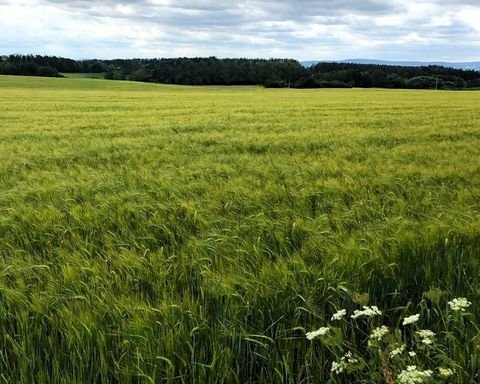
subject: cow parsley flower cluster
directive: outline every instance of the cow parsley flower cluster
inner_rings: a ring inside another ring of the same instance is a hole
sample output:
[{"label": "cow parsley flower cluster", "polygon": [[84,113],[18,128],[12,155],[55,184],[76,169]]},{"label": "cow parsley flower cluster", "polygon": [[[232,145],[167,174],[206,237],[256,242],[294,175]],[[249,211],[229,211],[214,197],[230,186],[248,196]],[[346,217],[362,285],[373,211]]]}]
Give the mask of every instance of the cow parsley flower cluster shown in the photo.
[{"label": "cow parsley flower cluster", "polygon": [[306,337],[308,340],[312,340],[317,337],[319,336],[323,336],[331,329],[328,327],[322,327],[318,329],[318,330],[306,333]]},{"label": "cow parsley flower cluster", "polygon": [[446,368],[440,367],[439,369],[438,367],[439,375],[445,378],[447,378],[453,375],[454,375],[454,371],[452,369],[448,368]]},{"label": "cow parsley flower cluster", "polygon": [[429,330],[421,330],[416,332],[416,334],[422,339],[421,342],[426,345],[431,345],[433,342],[432,338],[433,339],[435,335],[435,334],[433,331]]},{"label": "cow parsley flower cluster", "polygon": [[357,358],[353,357],[353,355],[350,350],[341,358],[339,362],[334,362],[332,363],[331,372],[337,374],[339,374],[345,371],[349,366],[349,365],[353,365],[359,363],[359,361]]},{"label": "cow parsley flower cluster", "polygon": [[341,320],[346,316],[347,312],[345,309],[343,309],[338,311],[332,316],[331,321],[336,321]]},{"label": "cow parsley flower cluster", "polygon": [[375,328],[370,336],[370,339],[375,339],[373,340],[381,341],[385,335],[389,332],[389,328],[386,326],[380,326],[382,327]]},{"label": "cow parsley flower cluster", "polygon": [[341,373],[347,368],[347,364],[345,362],[339,361],[341,362],[334,362],[336,361],[332,362],[331,372],[336,374],[340,374]]},{"label": "cow parsley flower cluster", "polygon": [[363,306],[363,310],[355,310],[353,315],[351,315],[351,319],[356,319],[363,316],[368,317],[373,317],[378,315],[382,315],[382,313],[378,308],[377,306],[373,306],[369,307],[367,306]]},{"label": "cow parsley flower cluster", "polygon": [[398,377],[398,383],[403,384],[419,384],[424,382],[428,378],[432,376],[433,372],[430,370],[426,370],[424,371],[418,370],[416,366],[408,366],[406,370],[402,370]]},{"label": "cow parsley flower cluster", "polygon": [[416,314],[405,318],[404,319],[402,324],[403,326],[415,323],[419,320],[420,315],[418,314]]},{"label": "cow parsley flower cluster", "polygon": [[[305,334],[308,340],[312,340],[320,336],[325,336],[321,341],[328,347],[336,347],[330,351],[337,355],[336,360],[331,363],[331,375],[338,375],[345,372],[362,380],[368,375],[372,378],[376,378],[383,372],[385,381],[397,384],[423,384],[438,379],[446,382],[453,375],[463,376],[463,372],[447,367],[435,366],[435,371],[418,369],[416,364],[426,369],[427,362],[438,361],[445,361],[447,354],[445,343],[444,332],[439,330],[437,334],[429,329],[420,329],[419,322],[421,314],[419,313],[404,317],[402,323],[405,328],[376,324],[382,320],[372,318],[383,315],[382,311],[376,306],[364,306],[351,314],[345,309],[340,309],[333,313],[330,320],[332,322],[346,319],[341,328],[335,328],[333,324]],[[350,335],[350,326],[354,331],[360,330],[362,334],[362,344],[368,342],[369,353],[365,356],[361,355],[363,348],[344,354],[345,348],[341,354],[336,354],[338,347],[352,348],[351,343],[344,341],[345,337]],[[473,304],[465,298],[455,298],[448,302],[449,310],[456,312],[464,312]],[[369,332],[368,340],[363,337],[366,331],[364,328],[367,324],[347,321],[349,318],[358,319],[362,317],[368,318]],[[463,320],[468,321],[471,317],[455,316],[450,316],[452,322]],[[452,367],[460,367],[463,361],[458,362],[451,360]],[[440,301],[434,301],[437,296],[428,298],[438,306]],[[422,317],[422,323],[431,319]],[[394,324],[398,324],[397,319],[393,319]],[[454,342],[463,342],[459,339]]]},{"label": "cow parsley flower cluster", "polygon": [[391,351],[389,355],[390,355],[390,358],[393,358],[397,356],[402,354],[405,351],[406,347],[405,345],[401,345],[401,346]]},{"label": "cow parsley flower cluster", "polygon": [[466,312],[464,311],[473,303],[469,302],[466,298],[456,298],[451,301],[448,302],[449,307],[450,305],[451,310],[458,312],[458,311],[462,312]]}]

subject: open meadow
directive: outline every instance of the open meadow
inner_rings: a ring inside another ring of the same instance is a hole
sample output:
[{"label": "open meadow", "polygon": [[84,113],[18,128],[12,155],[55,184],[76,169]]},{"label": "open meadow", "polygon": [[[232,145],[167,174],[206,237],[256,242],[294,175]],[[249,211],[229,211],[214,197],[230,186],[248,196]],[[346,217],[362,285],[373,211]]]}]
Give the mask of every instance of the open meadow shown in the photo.
[{"label": "open meadow", "polygon": [[[0,383],[385,383],[385,362],[364,347],[368,323],[359,323],[362,334],[353,334],[349,325],[340,326],[342,350],[337,342],[308,341],[304,334],[325,325],[336,311],[346,308],[348,316],[367,302],[383,310],[380,324],[402,328],[402,318],[420,313],[419,327],[434,330],[457,373],[444,382],[473,383],[480,381],[480,335],[478,314],[480,295],[480,92],[388,90],[269,90],[261,88],[186,87],[86,79],[61,79],[0,77]],[[368,367],[331,376],[331,364],[345,351],[344,346],[363,354]],[[456,297],[465,297],[473,304],[450,332],[447,302]],[[419,349],[416,366],[427,360],[433,369],[448,362]],[[383,375],[375,375],[374,360],[383,368]],[[394,375],[401,368],[390,362]],[[368,380],[360,371],[370,371]]]}]

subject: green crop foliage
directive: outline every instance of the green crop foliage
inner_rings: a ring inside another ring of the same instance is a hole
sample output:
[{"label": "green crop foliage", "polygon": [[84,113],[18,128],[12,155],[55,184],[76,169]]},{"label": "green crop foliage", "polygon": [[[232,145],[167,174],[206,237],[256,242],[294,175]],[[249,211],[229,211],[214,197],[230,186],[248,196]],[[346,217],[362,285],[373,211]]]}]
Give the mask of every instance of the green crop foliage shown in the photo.
[{"label": "green crop foliage", "polygon": [[[374,305],[404,315],[409,303],[422,301],[424,292],[437,288],[450,297],[466,297],[473,303],[470,312],[478,314],[480,294],[480,92],[358,90],[267,90],[260,88],[184,87],[85,79],[0,78],[0,383],[321,383],[329,380],[332,357],[327,350],[305,339],[305,331],[325,323],[338,308],[355,309],[355,303]],[[478,350],[446,346],[453,361],[470,361],[464,375],[474,382],[479,364],[464,354],[478,357]],[[424,307],[421,315],[427,318],[431,307]]]}]

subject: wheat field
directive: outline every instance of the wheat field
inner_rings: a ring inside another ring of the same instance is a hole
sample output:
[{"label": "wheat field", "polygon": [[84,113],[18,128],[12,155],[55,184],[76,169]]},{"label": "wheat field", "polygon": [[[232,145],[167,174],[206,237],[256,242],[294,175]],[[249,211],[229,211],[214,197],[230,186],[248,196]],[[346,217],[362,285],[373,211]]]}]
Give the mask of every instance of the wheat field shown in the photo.
[{"label": "wheat field", "polygon": [[[354,309],[362,301],[392,309],[385,315],[393,323],[431,288],[439,288],[451,295],[468,297],[477,311],[480,288],[480,92],[385,90],[270,90],[252,87],[185,87],[85,79],[0,78],[0,383],[333,383],[350,381],[330,377],[330,352],[305,339],[305,332],[322,324],[339,308]],[[466,371],[456,382],[475,382],[480,364],[479,350],[452,348],[452,353]],[[480,334],[472,327],[469,341]],[[421,308],[427,319],[431,311]]]}]

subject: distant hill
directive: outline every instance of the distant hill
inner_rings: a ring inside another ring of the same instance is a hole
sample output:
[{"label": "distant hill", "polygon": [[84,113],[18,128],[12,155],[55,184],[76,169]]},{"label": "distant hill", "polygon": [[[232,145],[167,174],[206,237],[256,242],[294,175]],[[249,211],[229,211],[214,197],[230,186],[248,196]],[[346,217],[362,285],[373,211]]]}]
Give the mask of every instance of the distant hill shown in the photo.
[{"label": "distant hill", "polygon": [[323,61],[302,61],[301,63],[304,67],[308,67],[307,68],[317,64]]},{"label": "distant hill", "polygon": [[[480,62],[431,62],[409,61],[388,61],[382,60],[360,59],[348,59],[346,60],[337,61],[340,63],[368,64],[382,65],[403,66],[419,67],[424,66],[428,66],[433,65],[446,67],[451,68],[467,70],[475,70],[480,71]],[[310,67],[322,61],[305,61],[301,63],[306,67]]]}]

